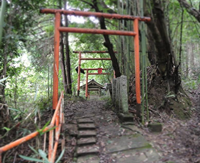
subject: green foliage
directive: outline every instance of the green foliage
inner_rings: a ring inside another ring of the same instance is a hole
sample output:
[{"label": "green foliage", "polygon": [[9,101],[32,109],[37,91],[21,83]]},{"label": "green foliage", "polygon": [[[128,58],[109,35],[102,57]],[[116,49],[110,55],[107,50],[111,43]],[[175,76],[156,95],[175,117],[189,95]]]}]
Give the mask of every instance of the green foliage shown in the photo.
[{"label": "green foliage", "polygon": [[2,35],[4,23],[4,18],[6,10],[6,0],[2,0],[2,4],[0,10],[0,47],[1,45],[2,39]]},{"label": "green foliage", "polygon": [[[33,148],[34,147],[29,146],[32,151],[38,156],[42,158],[44,160],[36,159],[38,158],[29,157],[21,155],[19,155],[22,159],[30,161],[39,162],[46,163],[50,163],[50,162],[47,157],[47,155],[44,151],[40,149],[37,151]],[[58,158],[55,162],[55,163],[59,163],[59,162],[63,156],[65,151],[65,148],[61,153]]]},{"label": "green foliage", "polygon": [[38,131],[40,136],[41,136],[45,133],[50,131],[56,128],[56,126],[51,128],[52,129],[48,129],[48,130],[44,132],[44,129],[49,125],[51,121],[50,120],[41,128],[43,129],[39,129],[36,125],[37,129],[37,131]]},{"label": "green foliage", "polygon": [[183,79],[184,85],[186,89],[188,89],[193,90],[197,88],[198,84],[196,80],[188,79]]}]

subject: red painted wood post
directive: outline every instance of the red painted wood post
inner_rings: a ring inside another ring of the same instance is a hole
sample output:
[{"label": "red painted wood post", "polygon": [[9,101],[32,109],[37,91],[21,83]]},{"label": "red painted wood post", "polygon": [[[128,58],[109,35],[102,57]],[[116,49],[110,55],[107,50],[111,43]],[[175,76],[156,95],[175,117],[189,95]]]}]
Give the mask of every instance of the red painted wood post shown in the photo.
[{"label": "red painted wood post", "polygon": [[136,34],[134,38],[135,58],[135,76],[136,92],[136,100],[137,104],[141,104],[140,91],[140,64],[139,49],[139,36],[138,19],[135,19],[133,23],[134,29],[134,30]]},{"label": "red painted wood post", "polygon": [[86,81],[85,92],[85,96],[87,99],[88,95],[88,70],[86,70]]},{"label": "red painted wood post", "polygon": [[53,83],[53,109],[57,109],[56,108],[58,101],[58,83],[59,67],[59,47],[60,37],[60,33],[58,29],[60,26],[60,21],[61,15],[60,17],[60,12],[56,12],[55,15],[55,24],[54,45],[54,66]]},{"label": "red painted wood post", "polygon": [[78,71],[78,75],[77,88],[77,96],[79,96],[80,92],[80,76],[82,75],[80,75],[81,61],[81,52],[79,52],[79,58]]}]

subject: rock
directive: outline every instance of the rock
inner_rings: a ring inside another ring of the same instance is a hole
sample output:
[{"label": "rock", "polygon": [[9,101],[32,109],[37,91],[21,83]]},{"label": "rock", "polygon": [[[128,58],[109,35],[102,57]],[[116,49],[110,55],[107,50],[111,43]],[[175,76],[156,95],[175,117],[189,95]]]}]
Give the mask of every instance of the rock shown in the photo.
[{"label": "rock", "polygon": [[153,124],[149,124],[148,126],[151,132],[162,132],[162,124],[160,123],[151,123]]}]

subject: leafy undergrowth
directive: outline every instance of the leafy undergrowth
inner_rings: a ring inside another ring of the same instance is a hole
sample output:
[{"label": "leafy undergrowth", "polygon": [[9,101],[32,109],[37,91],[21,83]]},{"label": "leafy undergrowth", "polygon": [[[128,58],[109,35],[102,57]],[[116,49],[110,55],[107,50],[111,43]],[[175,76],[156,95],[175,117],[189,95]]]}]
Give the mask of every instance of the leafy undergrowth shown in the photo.
[{"label": "leafy undergrowth", "polygon": [[[149,81],[147,82],[148,88],[148,105],[150,113],[150,117],[154,114],[158,114],[158,115],[162,112],[163,112],[172,117],[183,120],[190,118],[191,110],[192,103],[191,103],[190,99],[180,85],[179,90],[177,94],[174,93],[175,89],[174,77],[172,76],[169,81],[168,79],[167,81],[166,77],[161,77],[161,76],[156,69],[157,68],[153,66],[148,68],[147,80]],[[129,104],[132,111],[138,115],[139,110],[135,110],[136,106],[135,83],[135,76],[132,76],[130,80],[129,89],[129,97],[128,95]],[[141,87],[142,89],[142,84]]]},{"label": "leafy undergrowth", "polygon": [[[49,110],[46,110],[38,120],[37,123],[37,125],[34,123],[35,119],[34,117],[28,120],[21,123],[16,123],[18,124],[14,126],[16,127],[11,128],[11,130],[5,134],[3,138],[2,137],[0,143],[0,147],[1,147],[10,143],[31,133],[38,130],[43,128],[48,123],[51,118],[53,114],[53,112]],[[22,159],[19,155],[22,155],[35,158],[39,158],[31,149],[29,146],[30,146],[37,150],[39,149],[43,149],[44,144],[43,143],[44,138],[44,134],[41,133],[40,135],[35,138],[28,141],[14,148],[7,151],[2,154],[2,163],[27,163],[28,161]],[[47,153],[47,149],[45,150],[43,150]]]}]

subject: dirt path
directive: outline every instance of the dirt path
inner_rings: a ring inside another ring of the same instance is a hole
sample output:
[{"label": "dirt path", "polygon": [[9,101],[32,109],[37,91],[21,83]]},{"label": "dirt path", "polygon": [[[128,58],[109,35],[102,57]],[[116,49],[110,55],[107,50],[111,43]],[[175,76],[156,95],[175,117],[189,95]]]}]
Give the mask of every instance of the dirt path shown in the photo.
[{"label": "dirt path", "polygon": [[[122,163],[144,163],[142,162],[151,163],[158,162],[159,155],[149,143],[141,133],[142,131],[136,127],[133,123],[125,123],[123,124],[119,123],[118,119],[115,113],[110,109],[106,108],[106,104],[105,101],[95,100],[97,101],[79,101],[72,104],[68,104],[65,114],[66,114],[66,128],[71,136],[68,137],[68,146],[67,155],[62,159],[66,161],[68,155],[72,158],[67,162],[88,163],[115,163],[113,162]],[[84,145],[80,145],[80,141],[84,139],[90,142],[90,143]],[[84,136],[80,135],[84,132],[87,135],[89,132],[89,136]],[[90,127],[83,128],[85,124]],[[95,128],[92,128],[94,123]],[[85,118],[85,122],[83,122]]]}]

